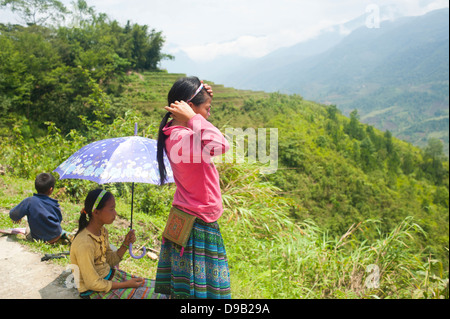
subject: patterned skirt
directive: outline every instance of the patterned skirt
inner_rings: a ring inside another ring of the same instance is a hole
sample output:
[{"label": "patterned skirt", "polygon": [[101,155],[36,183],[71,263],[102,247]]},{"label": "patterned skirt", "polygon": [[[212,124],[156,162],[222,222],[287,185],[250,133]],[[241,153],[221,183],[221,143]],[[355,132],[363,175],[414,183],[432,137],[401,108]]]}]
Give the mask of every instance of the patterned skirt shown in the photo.
[{"label": "patterned skirt", "polygon": [[176,299],[196,298],[203,299],[231,299],[230,278],[228,264],[226,253],[218,223],[207,223],[197,218],[195,222],[187,245],[182,254],[179,246],[166,239],[162,245],[156,277],[155,292],[171,296],[171,298]]},{"label": "patterned skirt", "polygon": [[[155,293],[155,280],[145,279],[144,277],[145,282],[143,286],[136,288],[112,289],[108,292],[98,292],[88,291],[81,294],[80,293],[80,297],[84,299],[168,299],[169,296],[161,294]],[[135,276],[118,269],[112,269],[109,275],[105,279],[114,281],[115,282],[121,282],[129,280]]]}]

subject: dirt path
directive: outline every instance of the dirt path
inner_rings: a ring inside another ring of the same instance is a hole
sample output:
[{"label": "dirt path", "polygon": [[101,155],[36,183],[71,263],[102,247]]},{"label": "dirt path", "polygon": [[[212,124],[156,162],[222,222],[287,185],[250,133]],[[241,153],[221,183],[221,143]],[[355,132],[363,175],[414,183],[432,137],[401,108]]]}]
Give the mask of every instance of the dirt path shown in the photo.
[{"label": "dirt path", "polygon": [[26,248],[15,241],[12,236],[0,236],[0,274],[1,278],[0,285],[0,299],[74,299],[79,297],[76,288],[66,288],[65,282],[70,273],[63,267],[55,265],[50,262],[41,262],[41,255],[28,251]]}]

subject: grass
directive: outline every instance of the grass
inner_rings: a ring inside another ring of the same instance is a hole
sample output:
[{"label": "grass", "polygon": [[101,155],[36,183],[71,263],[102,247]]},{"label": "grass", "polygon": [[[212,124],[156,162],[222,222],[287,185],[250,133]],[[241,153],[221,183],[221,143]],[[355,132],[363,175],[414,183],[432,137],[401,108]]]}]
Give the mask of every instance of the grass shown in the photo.
[{"label": "grass", "polygon": [[[11,228],[19,228],[27,226],[27,222],[23,220],[18,224],[14,224],[7,213],[13,207],[25,198],[33,195],[34,184],[33,181],[4,175],[0,177],[0,185],[4,186],[0,192],[0,228],[4,229]],[[134,219],[135,221],[133,227],[136,231],[137,236],[137,240],[134,246],[136,255],[141,252],[136,251],[145,245],[147,249],[151,248],[158,251],[160,246],[158,238],[161,228],[164,224],[161,218],[156,218],[153,222],[148,214],[134,212]],[[129,230],[130,222],[130,210],[131,206],[127,198],[124,199],[119,197],[117,200],[117,206],[118,216],[112,225],[107,225],[111,244],[119,247],[123,241],[126,234]],[[138,260],[132,259],[127,253],[121,264],[121,269],[143,277],[154,278],[156,273],[157,262],[149,258],[145,258]],[[81,203],[73,202],[66,198],[58,198],[60,203],[63,217],[62,228],[69,232],[76,232],[78,225],[78,220],[83,204]],[[31,242],[26,240],[24,236],[18,235],[16,240],[21,244],[27,246],[33,252],[43,255],[48,253],[53,254],[69,250],[70,246],[66,244],[49,245],[42,242],[35,241]],[[52,262],[65,267],[70,263],[69,258],[52,260]],[[153,226],[154,221],[158,226]],[[58,195],[58,189],[55,194]]]},{"label": "grass", "polygon": [[[414,247],[417,234],[426,235],[412,218],[407,218],[388,234],[368,235],[378,231],[378,221],[370,220],[354,225],[343,235],[334,237],[311,221],[296,221],[289,216],[289,200],[278,196],[279,190],[260,178],[258,165],[244,164],[240,165],[222,164],[217,166],[220,172],[225,211],[219,222],[227,251],[230,269],[233,298],[259,299],[264,298],[306,299],[323,298],[344,299],[369,298],[448,298],[448,270],[443,269],[441,262],[429,258],[425,263]],[[15,226],[5,212],[32,193],[33,181],[5,175],[0,177],[1,190],[0,195],[0,228],[26,227],[26,221]],[[134,225],[137,234],[136,251],[143,246],[159,251],[161,232],[165,224],[166,212],[161,210],[158,214],[143,213],[139,202],[135,202]],[[118,217],[112,225],[107,225],[111,243],[119,247],[129,227],[130,207],[129,194],[125,192],[120,196],[121,187],[110,185],[111,191],[116,193]],[[121,269],[142,277],[155,278],[158,261],[147,257],[135,261],[127,254],[120,264]],[[63,214],[63,229],[75,232],[82,204],[70,200],[61,194],[60,202]],[[172,186],[161,189],[158,195],[153,186],[140,185],[137,189],[137,201],[147,201],[148,206],[154,204],[159,195],[171,199],[174,190]],[[39,242],[29,242],[17,235],[17,241],[40,255],[70,250],[69,245],[59,244],[52,246]],[[370,265],[375,265],[380,273],[379,288],[371,288],[366,284],[372,272],[368,271]],[[69,258],[51,261],[64,267],[69,264]]]}]

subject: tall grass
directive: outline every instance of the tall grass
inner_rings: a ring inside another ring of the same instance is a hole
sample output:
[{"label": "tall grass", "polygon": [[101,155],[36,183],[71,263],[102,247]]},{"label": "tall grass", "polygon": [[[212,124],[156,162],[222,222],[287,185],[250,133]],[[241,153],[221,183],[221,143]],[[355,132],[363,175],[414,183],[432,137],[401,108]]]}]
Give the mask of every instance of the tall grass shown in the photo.
[{"label": "tall grass", "polygon": [[[333,236],[310,220],[296,221],[290,216],[291,202],[279,196],[278,189],[263,181],[260,175],[258,165],[240,164],[241,165],[225,164],[218,166],[222,177],[225,212],[221,223],[228,253],[234,297],[253,298],[448,298],[448,271],[443,269],[442,262],[428,258],[416,250],[418,236],[427,236],[412,217],[405,218],[391,233],[383,234],[380,229],[380,221],[376,220],[361,221],[352,225],[346,233],[341,236]],[[438,269],[437,274],[432,275],[432,269]]]}]

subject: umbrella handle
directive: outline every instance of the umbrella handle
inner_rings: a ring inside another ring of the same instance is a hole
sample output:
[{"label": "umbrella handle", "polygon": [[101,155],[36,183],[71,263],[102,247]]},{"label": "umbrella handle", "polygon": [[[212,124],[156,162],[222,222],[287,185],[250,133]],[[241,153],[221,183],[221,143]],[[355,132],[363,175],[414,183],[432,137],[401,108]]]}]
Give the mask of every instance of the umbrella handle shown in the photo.
[{"label": "umbrella handle", "polygon": [[129,252],[130,256],[131,256],[135,259],[140,259],[145,256],[146,252],[146,248],[144,246],[143,248],[143,252],[141,256],[135,256],[132,251],[132,245],[130,242],[129,247]]}]

